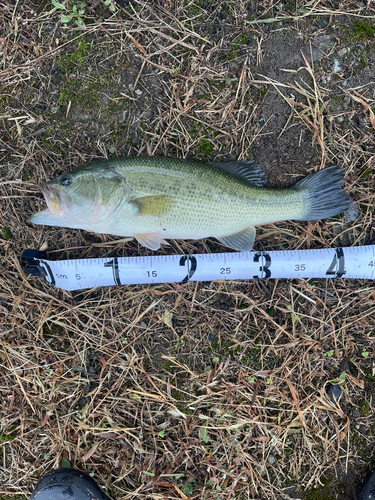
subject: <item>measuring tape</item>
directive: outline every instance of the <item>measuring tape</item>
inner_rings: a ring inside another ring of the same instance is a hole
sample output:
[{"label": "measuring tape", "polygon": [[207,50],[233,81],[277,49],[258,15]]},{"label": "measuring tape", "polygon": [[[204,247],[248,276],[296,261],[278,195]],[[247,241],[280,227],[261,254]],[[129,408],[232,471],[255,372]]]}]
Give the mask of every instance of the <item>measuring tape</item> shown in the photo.
[{"label": "measuring tape", "polygon": [[212,254],[165,255],[130,257],[97,258],[54,261],[47,260],[47,253],[34,250],[25,250],[21,258],[21,264],[26,273],[42,277],[53,286],[71,291],[103,286],[139,284],[148,284],[197,281],[232,280],[278,278],[340,278],[375,279],[375,245],[346,248],[258,252],[239,252]]}]

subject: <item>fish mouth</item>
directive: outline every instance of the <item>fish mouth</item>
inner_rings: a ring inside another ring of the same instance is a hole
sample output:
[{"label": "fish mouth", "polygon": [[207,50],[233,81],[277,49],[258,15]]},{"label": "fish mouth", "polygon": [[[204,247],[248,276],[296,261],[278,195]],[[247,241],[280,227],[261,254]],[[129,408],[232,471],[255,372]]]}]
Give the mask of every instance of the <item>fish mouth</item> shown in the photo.
[{"label": "fish mouth", "polygon": [[59,197],[55,189],[51,188],[48,184],[49,183],[42,183],[44,184],[40,185],[40,189],[45,199],[48,209],[51,214],[59,214],[61,211],[61,202]]},{"label": "fish mouth", "polygon": [[64,213],[61,206],[60,199],[57,192],[46,183],[39,186],[42,193],[46,202],[48,208],[39,212],[35,213],[29,219],[33,224],[48,225],[52,226],[58,224],[65,214]]}]

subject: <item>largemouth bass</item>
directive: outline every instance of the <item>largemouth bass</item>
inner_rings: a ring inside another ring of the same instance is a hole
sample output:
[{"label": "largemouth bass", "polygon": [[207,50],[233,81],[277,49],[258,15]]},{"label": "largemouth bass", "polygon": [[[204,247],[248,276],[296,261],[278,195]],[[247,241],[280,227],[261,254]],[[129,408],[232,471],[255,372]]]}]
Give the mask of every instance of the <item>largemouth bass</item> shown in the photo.
[{"label": "largemouth bass", "polygon": [[48,208],[31,216],[31,223],[88,230],[96,233],[135,237],[141,245],[156,251],[168,239],[197,239],[214,237],[227,246],[239,251],[250,251],[254,243],[256,231],[254,226],[286,220],[319,220],[339,214],[349,209],[352,200],[341,188],[344,181],[344,171],[339,167],[335,166],[313,173],[290,188],[272,189],[263,187],[266,180],[264,172],[255,162],[241,161],[225,163],[207,163],[160,157],[132,157],[119,160],[108,161],[89,165],[69,173],[61,175],[41,186]]}]

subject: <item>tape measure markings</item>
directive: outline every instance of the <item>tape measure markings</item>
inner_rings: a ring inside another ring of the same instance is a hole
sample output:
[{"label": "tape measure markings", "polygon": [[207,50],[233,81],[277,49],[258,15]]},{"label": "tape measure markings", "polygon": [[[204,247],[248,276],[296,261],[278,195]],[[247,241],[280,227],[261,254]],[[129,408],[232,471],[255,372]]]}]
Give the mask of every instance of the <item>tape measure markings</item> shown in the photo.
[{"label": "tape measure markings", "polygon": [[375,245],[346,248],[258,252],[238,252],[215,254],[166,255],[81,259],[54,261],[48,260],[46,253],[27,249],[21,257],[25,272],[43,277],[52,285],[68,290],[76,290],[101,286],[128,284],[151,284],[171,282],[204,281],[223,280],[279,278],[341,278],[374,279],[375,267]]}]

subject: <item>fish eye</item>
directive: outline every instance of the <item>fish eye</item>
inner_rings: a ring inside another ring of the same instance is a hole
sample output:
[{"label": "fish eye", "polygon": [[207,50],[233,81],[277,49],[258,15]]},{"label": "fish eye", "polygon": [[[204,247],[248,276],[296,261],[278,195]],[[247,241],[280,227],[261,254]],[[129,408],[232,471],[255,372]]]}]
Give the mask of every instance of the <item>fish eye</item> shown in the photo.
[{"label": "fish eye", "polygon": [[61,178],[60,184],[63,186],[68,186],[70,185],[72,181],[70,177],[65,176]]}]

